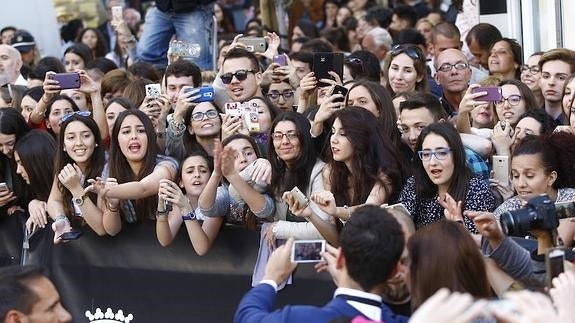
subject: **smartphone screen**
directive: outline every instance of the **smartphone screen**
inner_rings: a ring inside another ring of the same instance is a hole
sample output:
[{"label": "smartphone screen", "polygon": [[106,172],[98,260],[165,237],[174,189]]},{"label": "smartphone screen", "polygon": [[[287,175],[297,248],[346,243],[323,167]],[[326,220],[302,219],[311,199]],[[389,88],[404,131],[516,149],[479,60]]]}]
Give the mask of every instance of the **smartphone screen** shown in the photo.
[{"label": "smartphone screen", "polygon": [[299,263],[314,263],[322,260],[321,253],[325,251],[325,240],[296,240],[294,242],[291,254],[291,261]]}]

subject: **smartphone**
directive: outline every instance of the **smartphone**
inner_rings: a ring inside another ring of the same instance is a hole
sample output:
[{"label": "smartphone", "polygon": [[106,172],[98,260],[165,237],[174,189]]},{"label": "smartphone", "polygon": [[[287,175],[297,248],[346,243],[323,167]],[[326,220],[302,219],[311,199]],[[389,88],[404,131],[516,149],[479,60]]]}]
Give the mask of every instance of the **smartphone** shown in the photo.
[{"label": "smartphone", "polygon": [[80,88],[81,84],[80,77],[79,73],[73,72],[71,73],[64,73],[50,74],[50,78],[59,82],[59,86],[63,89],[75,89]]},{"label": "smartphone", "polygon": [[565,250],[558,248],[552,248],[547,251],[545,259],[546,267],[546,278],[547,286],[551,287],[552,279],[556,277],[564,271]]},{"label": "smartphone", "polygon": [[242,37],[238,39],[238,43],[239,42],[245,45],[247,50],[251,52],[256,52],[261,53],[265,52],[267,44],[264,38],[262,37]]},{"label": "smartphone", "polygon": [[348,92],[348,89],[340,85],[338,85],[336,84],[333,89],[331,95],[338,94],[340,94],[344,97],[335,99],[332,101],[334,102],[344,103],[345,98]]},{"label": "smartphone", "polygon": [[273,63],[276,63],[281,66],[286,66],[287,64],[287,59],[285,55],[283,54],[279,54],[281,55],[275,55],[273,58]]},{"label": "smartphone", "polygon": [[113,6],[111,9],[112,15],[112,19],[115,21],[119,21],[123,20],[123,7],[121,6]]},{"label": "smartphone", "polygon": [[148,96],[154,98],[159,98],[161,95],[161,88],[160,84],[149,84],[145,86],[146,94]]},{"label": "smartphone", "polygon": [[558,219],[572,218],[575,217],[575,202],[571,201],[567,201],[569,202],[559,202],[555,203],[555,209],[556,215]]},{"label": "smartphone", "polygon": [[[334,79],[334,77],[327,73],[330,71],[335,72],[340,77],[340,81],[343,77],[343,67],[344,57],[343,53],[313,53],[313,71],[317,80],[324,79]],[[318,86],[322,87],[330,85],[319,81]]]},{"label": "smartphone", "polygon": [[5,182],[1,182],[3,183],[0,183],[0,192],[8,191],[9,189],[6,183]]},{"label": "smartphone", "polygon": [[497,180],[503,184],[507,184],[509,180],[509,158],[508,156],[498,155],[494,155],[492,159],[492,168],[494,172],[494,176],[493,178]]},{"label": "smartphone", "polygon": [[291,191],[291,192],[296,200],[297,200],[300,206],[300,207],[309,205],[309,199],[302,193],[300,189],[296,186]]},{"label": "smartphone", "polygon": [[314,263],[322,260],[321,253],[325,251],[325,240],[297,240],[293,242],[293,247],[291,253],[291,261],[298,263]]},{"label": "smartphone", "polygon": [[241,117],[243,114],[243,109],[241,103],[237,102],[229,102],[224,105],[225,113],[226,114],[233,117]]},{"label": "smartphone", "polygon": [[[214,100],[214,90],[212,86],[204,86],[200,88],[199,89],[199,93],[197,94],[201,96],[197,99],[192,102],[198,103],[205,102],[210,102]],[[193,90],[191,87],[184,92],[187,92]]]},{"label": "smartphone", "polygon": [[396,210],[404,214],[409,216],[411,215],[403,203],[396,203],[398,204],[394,204],[390,205],[386,204],[381,205],[381,207],[388,209]]},{"label": "smartphone", "polygon": [[66,232],[60,235],[59,238],[63,241],[67,241],[76,240],[83,234],[82,231],[69,231],[71,232]]},{"label": "smartphone", "polygon": [[245,124],[249,132],[255,132],[259,133],[261,131],[258,114],[258,108],[256,104],[243,103],[242,106]]},{"label": "smartphone", "polygon": [[171,212],[173,210],[173,206],[171,202],[164,200],[164,205],[166,213],[167,212]]},{"label": "smartphone", "polygon": [[478,101],[496,102],[501,101],[503,97],[502,95],[502,91],[501,87],[477,87],[479,88],[474,88],[472,89],[472,93],[483,92],[487,92],[487,94],[476,98],[474,99]]}]

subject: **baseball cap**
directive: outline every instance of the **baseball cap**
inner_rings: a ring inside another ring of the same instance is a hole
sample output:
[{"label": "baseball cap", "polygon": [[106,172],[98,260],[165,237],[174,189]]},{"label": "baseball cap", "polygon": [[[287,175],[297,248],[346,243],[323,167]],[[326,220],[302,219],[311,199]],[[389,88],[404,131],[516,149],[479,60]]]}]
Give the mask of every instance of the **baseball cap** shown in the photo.
[{"label": "baseball cap", "polygon": [[34,38],[28,31],[24,30],[17,30],[12,39],[12,46],[21,52],[28,52],[34,48],[35,44],[35,40]]}]

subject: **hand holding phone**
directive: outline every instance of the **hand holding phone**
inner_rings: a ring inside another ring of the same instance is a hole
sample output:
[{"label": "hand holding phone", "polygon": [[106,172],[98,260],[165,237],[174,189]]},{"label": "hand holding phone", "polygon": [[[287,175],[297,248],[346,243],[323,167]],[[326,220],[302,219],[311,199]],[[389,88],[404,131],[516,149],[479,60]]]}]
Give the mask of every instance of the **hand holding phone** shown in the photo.
[{"label": "hand holding phone", "polygon": [[292,194],[296,200],[297,200],[300,207],[301,208],[305,207],[309,205],[309,199],[302,193],[300,189],[296,186],[291,191]]},{"label": "hand holding phone", "polygon": [[48,74],[49,79],[57,80],[61,89],[75,89],[80,88],[81,85],[80,74],[76,72],[71,72],[73,73],[64,73]]},{"label": "hand holding phone", "polygon": [[287,64],[287,59],[285,55],[283,54],[278,54],[280,55],[275,55],[273,58],[273,63],[275,63],[279,65],[280,66],[286,66]]},{"label": "hand holding phone", "polygon": [[161,89],[160,84],[148,84],[145,86],[146,94],[147,96],[153,98],[159,98],[161,95]]},{"label": "hand holding phone", "polygon": [[63,233],[59,237],[59,239],[65,242],[68,241],[76,240],[83,234],[82,231],[71,231]]},{"label": "hand holding phone", "polygon": [[495,102],[499,102],[503,99],[502,92],[502,88],[500,87],[479,87],[475,88],[472,88],[471,92],[474,93],[482,92],[486,92],[487,94],[480,96],[475,98],[476,101]]},{"label": "hand holding phone", "polygon": [[325,251],[325,240],[298,240],[294,241],[291,253],[291,261],[298,263],[313,263],[320,262],[322,258],[321,254]]},{"label": "hand holding phone", "polygon": [[214,90],[212,86],[202,86],[204,87],[196,88],[188,88],[184,90],[185,94],[193,90],[197,90],[199,98],[196,99],[191,102],[197,103],[206,102],[212,102],[214,99]]},{"label": "hand holding phone", "polygon": [[341,97],[335,98],[334,97],[333,102],[342,103],[342,108],[345,104],[345,98],[348,92],[348,90],[346,87],[336,84],[333,88],[331,95],[333,95],[337,94],[343,96]]},{"label": "hand holding phone", "polygon": [[493,178],[503,184],[507,184],[509,181],[509,157],[504,155],[494,155],[492,161],[492,166],[494,174]]}]

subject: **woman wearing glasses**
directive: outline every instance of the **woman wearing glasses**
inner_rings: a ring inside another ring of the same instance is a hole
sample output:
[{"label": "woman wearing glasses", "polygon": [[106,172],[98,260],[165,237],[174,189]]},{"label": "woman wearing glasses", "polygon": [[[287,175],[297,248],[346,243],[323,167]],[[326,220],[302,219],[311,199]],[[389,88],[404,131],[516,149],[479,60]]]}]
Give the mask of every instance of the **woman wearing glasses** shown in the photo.
[{"label": "woman wearing glasses", "polygon": [[468,230],[474,233],[478,233],[472,220],[462,214],[467,210],[492,212],[495,208],[495,199],[489,187],[489,183],[478,177],[474,177],[466,163],[464,149],[460,137],[454,127],[448,123],[433,123],[424,128],[418,139],[415,150],[419,158],[415,158],[414,176],[410,177],[400,193],[399,201],[404,203],[418,229],[437,220],[445,217],[451,220],[460,222],[466,226]]},{"label": "woman wearing glasses", "polygon": [[55,175],[47,205],[48,214],[54,221],[51,228],[55,231],[54,243],[62,242],[59,238],[62,233],[70,231],[72,227],[71,222],[75,224],[85,221],[98,235],[106,234],[102,222],[103,213],[98,206],[98,195],[85,189],[89,186],[88,179],[101,176],[106,161],[105,150],[98,126],[90,116],[90,112],[67,113],[61,120],[61,130],[58,137],[58,146],[54,167]]},{"label": "woman wearing glasses", "polygon": [[288,80],[277,83],[274,82],[270,84],[269,89],[267,93],[267,97],[281,110],[285,112],[288,111],[294,111],[295,101],[295,90],[290,84]]},{"label": "woman wearing glasses", "polygon": [[535,52],[527,59],[526,64],[521,66],[521,75],[520,79],[532,92],[535,97],[537,103],[537,107],[544,107],[545,101],[541,89],[539,82],[541,75],[540,69],[538,65],[540,59],[544,52]]},{"label": "woman wearing glasses", "polygon": [[422,92],[427,90],[427,73],[426,60],[420,48],[414,45],[396,45],[387,54],[384,61],[384,77],[387,88],[392,96],[398,93],[404,92],[415,91]]},{"label": "woman wearing glasses", "polygon": [[166,146],[166,154],[181,161],[186,154],[196,150],[203,151],[207,156],[212,156],[215,145],[215,140],[220,138],[220,134],[222,127],[222,121],[216,106],[211,102],[203,102],[193,105],[189,101],[190,99],[185,94],[178,99],[173,116],[168,119]]},{"label": "woman wearing glasses", "polygon": [[556,125],[552,118],[542,109],[532,109],[527,111],[518,118],[518,121],[515,127],[507,126],[503,129],[498,124],[494,129],[494,134],[492,138],[493,145],[497,155],[511,156],[513,150],[526,136],[531,135],[537,136],[550,134],[555,130]]}]

